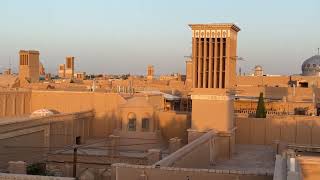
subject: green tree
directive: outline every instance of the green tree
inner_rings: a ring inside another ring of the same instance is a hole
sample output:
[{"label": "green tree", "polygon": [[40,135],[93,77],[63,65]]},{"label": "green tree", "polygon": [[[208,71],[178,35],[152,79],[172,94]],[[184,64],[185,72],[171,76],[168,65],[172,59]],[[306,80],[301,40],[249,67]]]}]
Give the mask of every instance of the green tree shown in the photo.
[{"label": "green tree", "polygon": [[266,112],[267,114],[264,101],[263,93],[261,91],[259,98],[256,112],[256,116],[254,117],[259,118],[266,118]]},{"label": "green tree", "polygon": [[32,175],[50,176],[53,176],[54,174],[46,170],[46,165],[47,164],[39,162],[41,163],[36,163],[28,165],[26,171],[27,169],[27,174]]}]

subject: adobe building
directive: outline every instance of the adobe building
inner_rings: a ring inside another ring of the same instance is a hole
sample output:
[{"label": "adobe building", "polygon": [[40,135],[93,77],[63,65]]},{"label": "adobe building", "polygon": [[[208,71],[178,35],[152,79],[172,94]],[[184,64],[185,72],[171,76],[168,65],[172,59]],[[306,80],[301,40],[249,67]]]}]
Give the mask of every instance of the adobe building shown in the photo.
[{"label": "adobe building", "polygon": [[40,61],[39,68],[39,72],[40,76],[45,76],[45,69],[42,63]]},{"label": "adobe building", "polygon": [[154,66],[150,65],[147,67],[147,80],[153,80],[154,76]]},{"label": "adobe building", "polygon": [[39,82],[39,51],[31,50],[20,50],[19,53],[19,60],[20,58],[19,67],[19,77],[20,83],[24,84],[25,83],[34,83]]},{"label": "adobe building", "polygon": [[[192,53],[193,75],[193,86],[191,94],[192,104],[192,128],[189,132],[189,142],[201,134],[213,130],[226,134],[220,143],[221,151],[227,151],[226,158],[230,158],[232,153],[232,147],[234,143],[234,121],[233,110],[233,94],[232,89],[234,88],[236,75],[235,69],[236,67],[236,63],[235,59],[237,51],[237,34],[240,30],[240,28],[233,24],[191,24],[190,26],[192,30]],[[227,144],[223,143],[223,141],[230,141],[231,143]]]},{"label": "adobe building", "polygon": [[[264,76],[262,68],[257,68],[254,76],[236,76],[235,71],[238,26],[231,24],[192,24],[192,59],[186,62],[186,77],[191,83],[192,89],[176,75],[162,76],[163,81],[157,80],[148,81],[144,78],[132,78],[126,80],[114,79],[110,81],[104,79],[84,80],[80,83],[67,84],[50,82],[55,88],[49,90],[36,90],[38,86],[48,87],[48,82],[32,84],[30,90],[0,91],[0,149],[2,154],[13,154],[1,158],[0,169],[6,169],[9,161],[24,161],[30,164],[38,160],[33,157],[45,157],[39,162],[46,162],[49,171],[59,176],[73,176],[73,164],[77,164],[77,178],[82,179],[115,179],[119,180],[136,179],[158,180],[167,179],[183,180],[188,179],[249,179],[256,180],[287,179],[291,178],[279,178],[279,174],[290,177],[299,173],[298,162],[304,155],[296,159],[289,153],[281,151],[286,145],[290,148],[306,151],[320,151],[320,117],[316,116],[313,108],[320,103],[319,77],[313,75],[307,76]],[[268,118],[255,118],[244,115],[256,112],[256,98],[260,92],[264,92]],[[320,60],[313,60],[304,65],[306,71],[317,73]],[[81,136],[77,163],[73,163],[73,145],[78,136]],[[16,148],[18,146],[50,147],[34,151]],[[297,115],[289,113],[300,107],[308,108],[305,114]],[[7,87],[8,76],[0,76],[0,86]],[[62,75],[64,79],[68,63],[61,65]],[[88,86],[102,90],[91,92],[82,88]],[[69,67],[73,67],[74,59],[70,58]],[[304,162],[304,158],[301,172],[306,173]],[[154,75],[153,69],[146,75]],[[104,91],[108,86],[112,91]],[[75,78],[82,78],[75,73]],[[11,81],[15,82],[13,76]]]},{"label": "adobe building", "polygon": [[262,66],[258,65],[257,64],[254,68],[254,76],[263,76],[264,74]]},{"label": "adobe building", "polygon": [[59,64],[58,76],[61,78],[65,78],[65,64]]},{"label": "adobe building", "polygon": [[4,70],[3,74],[6,75],[11,75],[12,73],[12,72],[11,68],[8,68]]},{"label": "adobe building", "polygon": [[78,80],[84,80],[86,77],[86,72],[78,72],[74,74],[74,78]]},{"label": "adobe building", "polygon": [[320,55],[318,51],[318,54],[311,57],[304,61],[301,68],[302,70],[302,75],[305,76],[320,76]]},{"label": "adobe building", "polygon": [[192,69],[193,71],[192,59],[188,59],[186,62],[186,82],[191,84],[192,82]]},{"label": "adobe building", "polygon": [[65,77],[71,79],[74,77],[74,58],[73,56],[70,56],[66,57],[65,72]]}]

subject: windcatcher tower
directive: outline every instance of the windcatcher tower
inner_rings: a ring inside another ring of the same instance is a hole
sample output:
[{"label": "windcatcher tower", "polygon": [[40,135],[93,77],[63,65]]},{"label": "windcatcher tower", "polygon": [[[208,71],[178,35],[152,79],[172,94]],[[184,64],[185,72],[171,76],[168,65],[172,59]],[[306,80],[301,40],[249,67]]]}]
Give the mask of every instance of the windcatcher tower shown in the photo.
[{"label": "windcatcher tower", "polygon": [[154,76],[154,66],[152,65],[148,65],[147,70],[147,80],[153,80]]},{"label": "windcatcher tower", "polygon": [[236,81],[237,38],[237,34],[240,30],[240,28],[233,24],[217,24],[193,24],[189,25],[192,30],[192,91],[191,95],[192,103],[192,126],[190,131],[189,129],[189,141],[191,141],[200,135],[210,130],[216,130],[221,136],[217,137],[217,141],[220,151],[224,157],[231,157],[234,143],[234,124],[233,95],[232,90]]},{"label": "windcatcher tower", "polygon": [[65,78],[73,79],[74,77],[74,58],[73,56],[70,56],[66,57],[65,72]]},{"label": "windcatcher tower", "polygon": [[31,50],[20,50],[19,53],[19,79],[21,84],[28,83],[32,83],[39,82],[39,51]]}]

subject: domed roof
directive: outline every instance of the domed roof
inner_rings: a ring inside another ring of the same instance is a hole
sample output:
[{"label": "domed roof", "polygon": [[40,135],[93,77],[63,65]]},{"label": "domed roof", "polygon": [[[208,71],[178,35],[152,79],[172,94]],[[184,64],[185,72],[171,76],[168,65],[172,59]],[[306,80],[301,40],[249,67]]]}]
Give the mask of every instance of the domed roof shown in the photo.
[{"label": "domed roof", "polygon": [[50,116],[55,114],[59,114],[59,112],[55,110],[47,109],[40,109],[35,111],[29,116],[32,118],[37,117],[41,117]]},{"label": "domed roof", "polygon": [[261,71],[262,70],[262,66],[258,65],[256,65],[254,69],[256,70],[254,71]]},{"label": "domed roof", "polygon": [[301,68],[302,68],[302,75],[307,76],[320,76],[320,55],[315,55],[311,57],[304,61]]}]

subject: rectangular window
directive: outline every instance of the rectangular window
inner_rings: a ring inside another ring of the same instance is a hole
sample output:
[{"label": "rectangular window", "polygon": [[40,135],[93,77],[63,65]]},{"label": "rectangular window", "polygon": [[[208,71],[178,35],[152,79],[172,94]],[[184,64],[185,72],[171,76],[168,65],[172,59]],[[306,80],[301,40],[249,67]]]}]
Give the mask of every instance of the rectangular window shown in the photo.
[{"label": "rectangular window", "polygon": [[195,82],[194,82],[197,88],[198,80],[198,66],[199,62],[198,59],[199,53],[198,55],[199,42],[199,38],[196,38],[195,49],[195,66],[194,64],[195,70],[195,75],[194,73],[195,79],[194,77]]},{"label": "rectangular window", "polygon": [[227,56],[226,55],[226,38],[223,38],[223,57]]},{"label": "rectangular window", "polygon": [[209,59],[210,45],[210,40],[211,39],[207,38],[207,54],[206,55],[207,59]]},{"label": "rectangular window", "polygon": [[136,119],[129,119],[128,126],[128,131],[136,131]]},{"label": "rectangular window", "polygon": [[221,78],[222,82],[222,87],[220,88],[225,88],[225,72],[222,72],[222,80]]},{"label": "rectangular window", "polygon": [[225,68],[226,64],[226,59],[227,58],[223,57],[222,62],[222,70],[225,71],[225,70],[226,66]]},{"label": "rectangular window", "polygon": [[70,69],[71,67],[71,60],[69,59],[67,59],[67,68]]},{"label": "rectangular window", "polygon": [[220,41],[221,38],[217,38],[217,56],[219,59],[221,52],[220,48],[221,50],[220,45],[221,44]]},{"label": "rectangular window", "polygon": [[149,119],[147,118],[143,118],[142,121],[142,131],[149,131]]},{"label": "rectangular window", "polygon": [[216,88],[219,88],[219,84],[220,78],[219,80],[220,73],[218,71],[216,74],[217,79],[216,84]]},{"label": "rectangular window", "polygon": [[23,59],[21,54],[20,57],[20,65],[23,65]]}]

